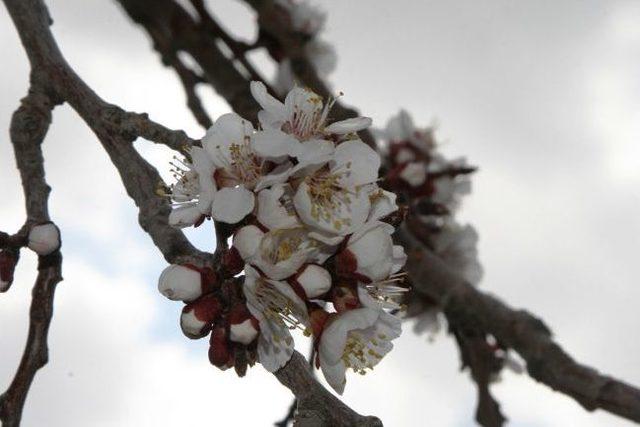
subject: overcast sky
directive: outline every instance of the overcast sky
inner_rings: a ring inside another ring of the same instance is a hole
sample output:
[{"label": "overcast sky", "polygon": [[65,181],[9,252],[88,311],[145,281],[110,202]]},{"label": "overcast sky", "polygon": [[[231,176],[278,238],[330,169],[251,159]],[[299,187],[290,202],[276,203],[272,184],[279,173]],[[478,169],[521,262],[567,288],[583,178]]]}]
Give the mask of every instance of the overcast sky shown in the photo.
[{"label": "overcast sky", "polygon": [[[379,126],[402,106],[410,111],[417,123],[428,124],[436,118],[447,155],[464,155],[481,170],[474,178],[474,193],[467,200],[461,216],[480,232],[480,255],[486,274],[480,286],[511,304],[538,314],[551,326],[560,344],[580,361],[635,384],[640,384],[637,258],[640,253],[640,8],[638,1],[414,1],[335,0],[320,2],[330,14],[325,38],[335,45],[341,60],[331,82]],[[91,132],[67,106],[57,108],[44,147],[48,182],[53,186],[49,210],[63,232],[64,280],[59,286],[50,343],[50,363],[37,377],[25,409],[24,426],[68,426],[269,425],[287,411],[290,393],[258,365],[242,380],[230,372],[221,372],[208,365],[206,340],[194,343],[181,336],[177,322],[180,306],[159,296],[155,280],[165,264],[148,237],[137,226],[137,211],[123,190],[117,174]],[[172,71],[162,68],[144,33],[132,25],[113,1],[50,0],[54,34],[71,65],[101,97],[130,110],[148,112],[154,120],[198,138],[204,133],[184,106],[184,94]],[[412,334],[408,324],[394,351],[368,376],[349,376],[344,400],[359,412],[378,415],[388,426],[474,426],[475,390],[466,373],[458,373],[458,353],[450,337],[442,334],[433,343]],[[8,136],[9,117],[28,87],[28,63],[6,11],[0,7],[0,155],[0,230],[15,231],[24,221],[23,198]],[[571,400],[525,377],[507,373],[494,390],[514,426],[623,426],[631,424],[600,411],[590,415]],[[35,257],[24,251],[11,292],[0,295],[0,388],[5,389],[18,363],[26,335],[29,297],[35,274]],[[210,1],[231,29],[246,38],[254,36],[253,16],[239,1]],[[169,153],[141,140],[137,146],[167,177]],[[201,91],[214,117],[230,110],[209,90]],[[214,242],[209,229],[190,234],[201,247],[212,250]],[[274,71],[261,55],[258,59],[268,73]]]}]

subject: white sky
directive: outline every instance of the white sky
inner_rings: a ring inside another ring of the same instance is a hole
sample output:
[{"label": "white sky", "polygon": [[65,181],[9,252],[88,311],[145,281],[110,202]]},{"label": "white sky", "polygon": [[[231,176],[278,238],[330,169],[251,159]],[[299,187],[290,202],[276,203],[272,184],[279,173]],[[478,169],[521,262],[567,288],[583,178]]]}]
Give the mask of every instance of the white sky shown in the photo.
[{"label": "white sky", "polygon": [[[552,327],[560,343],[579,360],[635,384],[640,384],[638,326],[637,256],[640,251],[640,26],[640,4],[632,1],[425,1],[336,0],[321,2],[330,13],[326,38],[336,46],[341,60],[331,82],[346,94],[344,100],[358,106],[380,126],[402,106],[410,110],[419,124],[437,118],[447,154],[465,155],[482,170],[474,177],[474,194],[466,202],[463,216],[481,232],[480,253],[486,272],[481,288],[540,315]],[[159,296],[154,283],[165,263],[137,224],[137,214],[94,136],[67,106],[55,110],[54,123],[45,143],[47,178],[52,185],[51,214],[63,231],[64,281],[59,286],[51,335],[51,362],[37,377],[24,414],[24,426],[82,426],[269,425],[283,415],[289,405],[289,392],[259,366],[242,379],[208,366],[205,342],[191,342],[181,336],[177,322],[180,306]],[[149,112],[153,119],[198,138],[202,132],[186,110],[181,87],[170,70],[162,68],[145,35],[110,1],[50,0],[54,31],[69,62],[103,98],[132,110]],[[458,353],[450,338],[441,334],[434,344],[412,334],[408,324],[396,348],[371,375],[349,377],[344,400],[359,412],[378,415],[389,426],[472,426],[476,392],[466,374],[458,373]],[[0,69],[0,183],[5,190],[0,208],[0,230],[16,230],[24,219],[22,194],[8,138],[9,117],[27,88],[27,62],[6,11],[0,10],[0,48],[5,59]],[[623,426],[631,424],[601,412],[589,415],[573,401],[526,378],[505,373],[503,382],[493,388],[506,414],[516,426]],[[35,257],[24,252],[12,291],[0,295],[0,388],[4,389],[17,365],[26,335],[29,295],[35,274]],[[250,13],[236,1],[215,2],[227,25],[248,38],[254,33]],[[169,153],[141,142],[142,152],[166,173]],[[208,90],[202,92],[214,117],[229,109]],[[194,236],[200,246],[212,248],[213,241],[206,229]]]}]

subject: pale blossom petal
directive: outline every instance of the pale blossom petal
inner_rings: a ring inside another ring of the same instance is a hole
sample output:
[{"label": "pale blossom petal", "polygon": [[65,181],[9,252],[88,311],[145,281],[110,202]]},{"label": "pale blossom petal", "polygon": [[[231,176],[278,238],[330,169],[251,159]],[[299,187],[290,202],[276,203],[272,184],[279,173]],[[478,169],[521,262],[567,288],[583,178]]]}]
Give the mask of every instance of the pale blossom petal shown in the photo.
[{"label": "pale blossom petal", "polygon": [[281,229],[294,228],[301,225],[293,208],[292,196],[293,191],[289,185],[280,184],[263,190],[258,193],[257,220],[268,229]]},{"label": "pale blossom petal", "polygon": [[407,182],[410,186],[415,187],[420,186],[425,183],[427,176],[427,168],[425,164],[421,162],[411,162],[406,165],[400,174],[400,178]]},{"label": "pale blossom petal", "polygon": [[234,188],[223,188],[217,192],[213,201],[211,215],[215,220],[231,224],[234,224],[240,221],[247,215],[252,212],[255,205],[254,194],[243,186],[239,186]]},{"label": "pale blossom petal", "polygon": [[297,157],[301,149],[301,144],[297,139],[277,129],[265,129],[254,134],[252,138],[252,146],[257,155],[266,159],[279,159],[288,157]]},{"label": "pale blossom petal", "polygon": [[283,183],[292,175],[293,171],[293,164],[288,161],[278,165],[278,166],[269,173],[264,175],[259,178],[255,186],[254,191],[258,192],[263,189],[277,184]]},{"label": "pale blossom petal", "polygon": [[302,270],[297,277],[296,280],[304,290],[307,297],[310,298],[315,298],[328,292],[331,287],[332,281],[330,273],[324,268],[315,264],[307,264]]},{"label": "pale blossom petal", "polygon": [[198,200],[198,206],[202,214],[209,214],[215,193],[217,189],[213,175],[214,175],[214,165],[208,154],[203,148],[197,147],[192,147],[190,153],[192,159],[194,171],[198,174],[199,191]]},{"label": "pale blossom petal", "polygon": [[299,186],[294,198],[294,204],[301,220],[306,224],[320,232],[343,236],[350,234],[362,226],[368,217],[371,205],[368,194],[361,189],[357,190],[346,199],[343,195],[335,195],[332,206],[318,206],[318,202],[312,198],[312,193],[308,184],[304,182]]},{"label": "pale blossom petal", "polygon": [[396,194],[376,187],[370,193],[370,198],[372,201],[371,211],[369,215],[368,221],[374,221],[385,217],[398,210],[398,206],[396,202],[397,196]]},{"label": "pale blossom petal", "polygon": [[248,225],[240,228],[233,236],[233,247],[235,247],[243,260],[247,261],[252,259],[255,255],[260,245],[261,240],[265,233],[256,226],[254,225]]},{"label": "pale blossom petal", "polygon": [[266,86],[262,82],[256,81],[252,81],[250,84],[250,89],[251,93],[260,106],[271,115],[275,119],[284,121],[287,117],[287,115],[284,104],[268,93]]},{"label": "pale blossom petal", "polygon": [[219,117],[215,122],[208,130],[205,136],[202,140],[202,144],[209,154],[214,164],[217,168],[223,168],[228,167],[230,156],[229,147],[234,144],[244,144],[245,138],[248,138],[253,132],[253,127],[250,122],[246,120],[234,113],[228,113]]},{"label": "pale blossom petal", "polygon": [[172,210],[169,216],[168,220],[169,224],[173,227],[179,228],[183,228],[192,226],[196,223],[202,219],[203,215],[200,210],[200,206],[191,204],[191,205],[180,206]]},{"label": "pale blossom petal", "polygon": [[346,134],[360,131],[367,128],[371,126],[372,122],[371,118],[365,117],[355,117],[336,122],[333,123],[325,128],[325,132],[331,134]]},{"label": "pale blossom petal", "polygon": [[378,171],[380,167],[380,157],[373,149],[363,142],[359,140],[350,140],[337,145],[331,167],[332,170],[345,172],[341,180],[341,184],[352,187],[375,182],[378,178]]}]

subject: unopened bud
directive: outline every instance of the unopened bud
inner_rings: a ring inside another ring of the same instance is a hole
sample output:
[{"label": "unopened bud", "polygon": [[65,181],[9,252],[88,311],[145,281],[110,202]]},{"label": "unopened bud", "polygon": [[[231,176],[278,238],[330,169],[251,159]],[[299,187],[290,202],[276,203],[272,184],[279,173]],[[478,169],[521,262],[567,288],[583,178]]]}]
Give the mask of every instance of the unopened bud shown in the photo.
[{"label": "unopened bud", "polygon": [[211,329],[212,324],[220,314],[221,310],[221,305],[217,298],[212,294],[208,294],[185,306],[180,317],[180,325],[183,332],[188,338],[196,339],[204,337]]},{"label": "unopened bud", "polygon": [[250,313],[244,303],[239,303],[232,308],[228,315],[228,319],[230,330],[230,340],[244,345],[248,345],[255,340],[258,335],[259,331],[258,321]]},{"label": "unopened bud", "polygon": [[17,257],[12,253],[8,251],[0,251],[0,292],[6,292],[12,284],[14,272],[17,260]]},{"label": "unopened bud", "polygon": [[243,269],[245,264],[237,249],[233,247],[223,252],[222,263],[225,271],[232,276],[239,274]]},{"label": "unopened bud", "polygon": [[298,274],[291,280],[295,280],[302,288],[308,298],[316,298],[324,294],[330,290],[332,282],[330,273],[324,268],[316,264],[307,264],[301,268]]},{"label": "unopened bud", "polygon": [[210,339],[210,346],[208,354],[210,363],[219,368],[224,370],[232,366],[233,363],[231,350],[228,342],[225,328],[222,326],[216,326],[213,330]]},{"label": "unopened bud", "polygon": [[201,273],[193,267],[173,264],[166,268],[162,273],[159,279],[158,288],[161,294],[171,300],[190,302],[195,300],[203,294]]},{"label": "unopened bud", "polygon": [[58,227],[51,222],[40,224],[32,227],[29,233],[28,240],[28,247],[39,255],[42,256],[48,255],[54,252],[60,248],[60,235]]}]

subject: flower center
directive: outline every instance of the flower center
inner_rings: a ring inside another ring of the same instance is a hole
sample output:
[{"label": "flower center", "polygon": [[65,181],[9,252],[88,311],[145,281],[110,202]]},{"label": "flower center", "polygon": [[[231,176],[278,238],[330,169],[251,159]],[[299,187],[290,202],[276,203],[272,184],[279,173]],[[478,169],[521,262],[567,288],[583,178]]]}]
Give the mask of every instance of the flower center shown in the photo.
[{"label": "flower center", "polygon": [[171,193],[171,197],[174,201],[179,203],[192,201],[199,196],[200,190],[198,175],[193,169],[193,165],[188,160],[184,160],[174,156],[172,161],[170,162],[172,175],[176,181],[170,188]]},{"label": "flower center", "polygon": [[225,178],[231,178],[229,185],[244,184],[248,189],[252,189],[262,175],[263,163],[250,146],[250,136],[245,136],[243,142],[239,143],[232,143],[228,149],[228,156],[223,153],[220,146],[216,147],[221,154],[219,157],[226,163],[224,169],[225,175],[219,184],[222,186],[228,186],[225,182]]},{"label": "flower center", "polygon": [[349,333],[345,347],[341,359],[347,368],[349,368],[362,375],[366,375],[366,369],[372,370],[374,366],[383,356],[380,352],[379,347],[383,347],[381,343],[386,343],[387,337],[383,334],[379,334],[375,337],[366,338],[359,330],[354,330]]},{"label": "flower center", "polygon": [[284,130],[292,134],[302,141],[306,140],[315,135],[322,132],[329,112],[335,103],[336,99],[329,99],[326,105],[323,106],[323,99],[315,93],[311,93],[308,97],[300,102],[305,106],[301,107],[298,103],[294,105],[294,109],[289,120],[286,124]]},{"label": "flower center", "polygon": [[316,220],[333,221],[333,225],[336,230],[340,230],[343,225],[349,226],[350,222],[349,218],[334,218],[341,213],[342,206],[350,204],[352,192],[342,186],[340,180],[346,172],[338,171],[329,172],[322,171],[313,175],[306,177],[305,181],[308,186],[307,192],[311,202],[311,216]]},{"label": "flower center", "polygon": [[265,280],[261,278],[256,290],[256,296],[259,302],[265,307],[264,314],[267,318],[276,323],[285,326],[291,330],[298,329],[302,330],[305,336],[309,336],[311,332],[309,328],[304,325],[300,319],[305,318],[305,314],[298,309],[291,300],[278,291],[274,286]]}]

